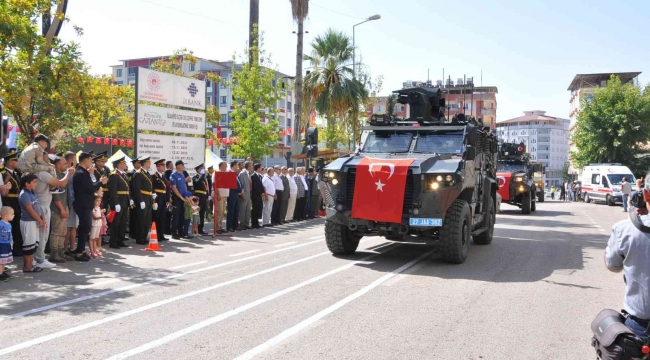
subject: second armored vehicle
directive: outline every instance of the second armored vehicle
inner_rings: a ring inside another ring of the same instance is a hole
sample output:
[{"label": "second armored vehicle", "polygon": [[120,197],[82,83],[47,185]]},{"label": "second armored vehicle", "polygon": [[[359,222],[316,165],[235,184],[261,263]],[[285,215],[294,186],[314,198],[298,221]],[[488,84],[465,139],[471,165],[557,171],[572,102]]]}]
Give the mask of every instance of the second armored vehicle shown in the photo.
[{"label": "second armored vehicle", "polygon": [[526,149],[523,143],[518,144],[514,143],[501,143],[499,151],[499,155],[497,176],[499,183],[499,193],[502,197],[502,202],[520,207],[522,214],[529,214],[536,209],[536,185],[533,178],[533,168],[530,166],[528,156],[525,151]]},{"label": "second armored vehicle", "polygon": [[361,238],[367,235],[382,235],[391,240],[401,240],[412,237],[441,243],[442,260],[453,263],[461,263],[466,260],[470,241],[482,245],[491,244],[495,220],[497,184],[496,180],[497,140],[484,125],[472,118],[459,115],[447,122],[444,117],[445,99],[439,88],[418,88],[398,91],[398,102],[410,105],[410,119],[400,120],[388,115],[373,115],[368,127],[363,128],[359,150],[354,155],[337,159],[324,168],[326,215],[325,234],[328,247],[333,254],[351,254],[355,252]]}]

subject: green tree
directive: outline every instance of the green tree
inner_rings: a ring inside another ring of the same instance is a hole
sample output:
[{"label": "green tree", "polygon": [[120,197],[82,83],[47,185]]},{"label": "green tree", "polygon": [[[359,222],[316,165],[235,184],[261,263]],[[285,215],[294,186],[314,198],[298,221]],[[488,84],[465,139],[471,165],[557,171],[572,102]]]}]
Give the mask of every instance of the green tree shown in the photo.
[{"label": "green tree", "polygon": [[392,94],[387,97],[386,108],[386,114],[390,115],[394,115],[397,98],[397,96],[396,94]]},{"label": "green tree", "polygon": [[303,95],[303,78],[302,73],[303,51],[304,25],[304,20],[307,18],[309,10],[309,0],[290,0],[292,11],[292,18],[298,23],[297,40],[296,65],[296,73],[294,85],[295,87],[294,120],[293,131],[294,129],[293,141],[297,143],[300,139],[300,134],[303,129],[302,118],[303,120],[301,108]]},{"label": "green tree", "polygon": [[650,137],[650,85],[643,90],[629,83],[623,84],[618,77],[612,76],[605,87],[596,90],[591,99],[582,99],[582,110],[579,112],[574,134],[572,140],[578,150],[571,153],[571,158],[578,167],[582,167],[590,163],[603,162],[619,162],[628,165],[635,173],[645,171],[643,157],[649,153],[648,144]]},{"label": "green tree", "polygon": [[271,147],[277,146],[279,142],[278,123],[278,110],[276,106],[279,100],[285,96],[285,91],[282,79],[276,79],[276,71],[271,69],[272,62],[263,49],[262,37],[260,37],[260,46],[256,43],[243,53],[252,54],[255,58],[251,61],[247,57],[242,60],[240,69],[233,55],[232,81],[229,85],[235,101],[231,124],[233,130],[241,140],[230,147],[229,152],[236,157],[245,157],[249,156],[254,159],[259,159],[271,153]]},{"label": "green tree", "polygon": [[569,173],[570,168],[570,164],[568,162],[564,164],[562,169],[561,172],[561,176],[563,180],[563,181],[568,182],[573,180],[574,178],[574,176],[573,175]]},{"label": "green tree", "polygon": [[307,104],[312,104],[316,111],[325,116],[327,123],[325,134],[326,147],[331,149],[336,147],[341,140],[336,118],[343,121],[350,110],[358,111],[367,94],[366,90],[361,82],[353,78],[352,60],[353,50],[350,38],[345,34],[329,29],[325,34],[317,37],[312,43],[312,55],[306,55],[305,59],[309,61],[313,69],[305,78],[304,89]]}]

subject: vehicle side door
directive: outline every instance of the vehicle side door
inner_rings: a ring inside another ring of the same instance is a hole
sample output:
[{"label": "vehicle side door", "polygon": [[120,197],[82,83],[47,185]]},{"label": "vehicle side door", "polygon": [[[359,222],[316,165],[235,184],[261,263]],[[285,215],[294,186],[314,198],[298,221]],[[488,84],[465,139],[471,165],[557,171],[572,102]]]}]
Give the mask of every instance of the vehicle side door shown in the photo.
[{"label": "vehicle side door", "polygon": [[599,191],[599,190],[601,186],[601,175],[598,173],[592,173],[591,180],[591,186],[592,190],[587,192],[589,192],[590,197],[596,198],[600,198],[601,197]]}]

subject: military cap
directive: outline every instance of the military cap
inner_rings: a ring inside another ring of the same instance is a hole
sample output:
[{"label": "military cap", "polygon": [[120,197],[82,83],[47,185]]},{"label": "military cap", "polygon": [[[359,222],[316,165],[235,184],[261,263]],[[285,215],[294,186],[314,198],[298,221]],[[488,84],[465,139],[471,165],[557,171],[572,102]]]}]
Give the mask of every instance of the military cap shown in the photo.
[{"label": "military cap", "polygon": [[139,157],[138,160],[141,164],[145,163],[146,161],[150,160],[150,156],[148,155],[143,155]]},{"label": "military cap", "polygon": [[8,161],[13,160],[17,160],[18,156],[19,155],[15,152],[11,153],[11,151],[9,154],[4,157],[4,159],[5,165]]},{"label": "military cap", "polygon": [[92,156],[93,154],[94,156],[94,150],[91,150],[87,153]]},{"label": "military cap", "polygon": [[132,163],[134,164],[138,163],[142,163],[141,162],[140,158],[134,158],[136,159],[132,159]]},{"label": "military cap", "polygon": [[162,165],[164,166],[166,164],[166,160],[164,159],[160,159],[153,164],[158,165]]},{"label": "military cap", "polygon": [[59,157],[63,157],[63,152],[59,152],[55,154],[55,155]]},{"label": "military cap", "polygon": [[206,169],[211,170],[209,169],[214,169],[214,167],[215,166],[211,165]]},{"label": "military cap", "polygon": [[101,161],[106,162],[108,159],[107,152],[105,151],[93,156],[93,161],[98,162],[96,161]]},{"label": "military cap", "polygon": [[61,159],[61,157],[56,155],[57,154],[48,154],[48,157],[50,161],[50,163],[54,164],[55,163],[59,160]]},{"label": "military cap", "polygon": [[113,163],[114,166],[119,164],[122,163],[126,163],[125,158],[124,156],[123,156],[119,158],[114,160]]},{"label": "military cap", "polygon": [[204,167],[204,165],[202,162],[201,164],[195,167],[195,169],[198,173],[199,169],[200,169]]},{"label": "military cap", "polygon": [[9,148],[8,151],[9,154],[13,153],[17,153],[17,148]]}]

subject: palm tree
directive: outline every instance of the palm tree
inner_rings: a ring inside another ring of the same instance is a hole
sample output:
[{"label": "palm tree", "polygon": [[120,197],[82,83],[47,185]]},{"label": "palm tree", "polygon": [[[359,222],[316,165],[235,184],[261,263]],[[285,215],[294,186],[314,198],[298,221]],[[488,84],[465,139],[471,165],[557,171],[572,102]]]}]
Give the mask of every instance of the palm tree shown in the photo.
[{"label": "palm tree", "polygon": [[295,88],[294,119],[294,137],[293,141],[296,142],[300,140],[301,126],[301,110],[303,90],[302,65],[303,57],[303,30],[304,20],[307,18],[309,9],[309,0],[290,0],[293,19],[298,22],[297,42],[296,65]]},{"label": "palm tree", "polygon": [[335,117],[342,118],[350,111],[358,111],[361,102],[367,99],[367,92],[363,85],[353,77],[352,63],[353,57],[353,47],[350,39],[346,34],[329,29],[325,34],[316,38],[312,44],[312,54],[304,57],[310,62],[313,69],[305,78],[305,96],[309,97],[305,103],[313,102],[315,110],[324,115],[327,121],[326,147],[332,149],[338,145]]}]

